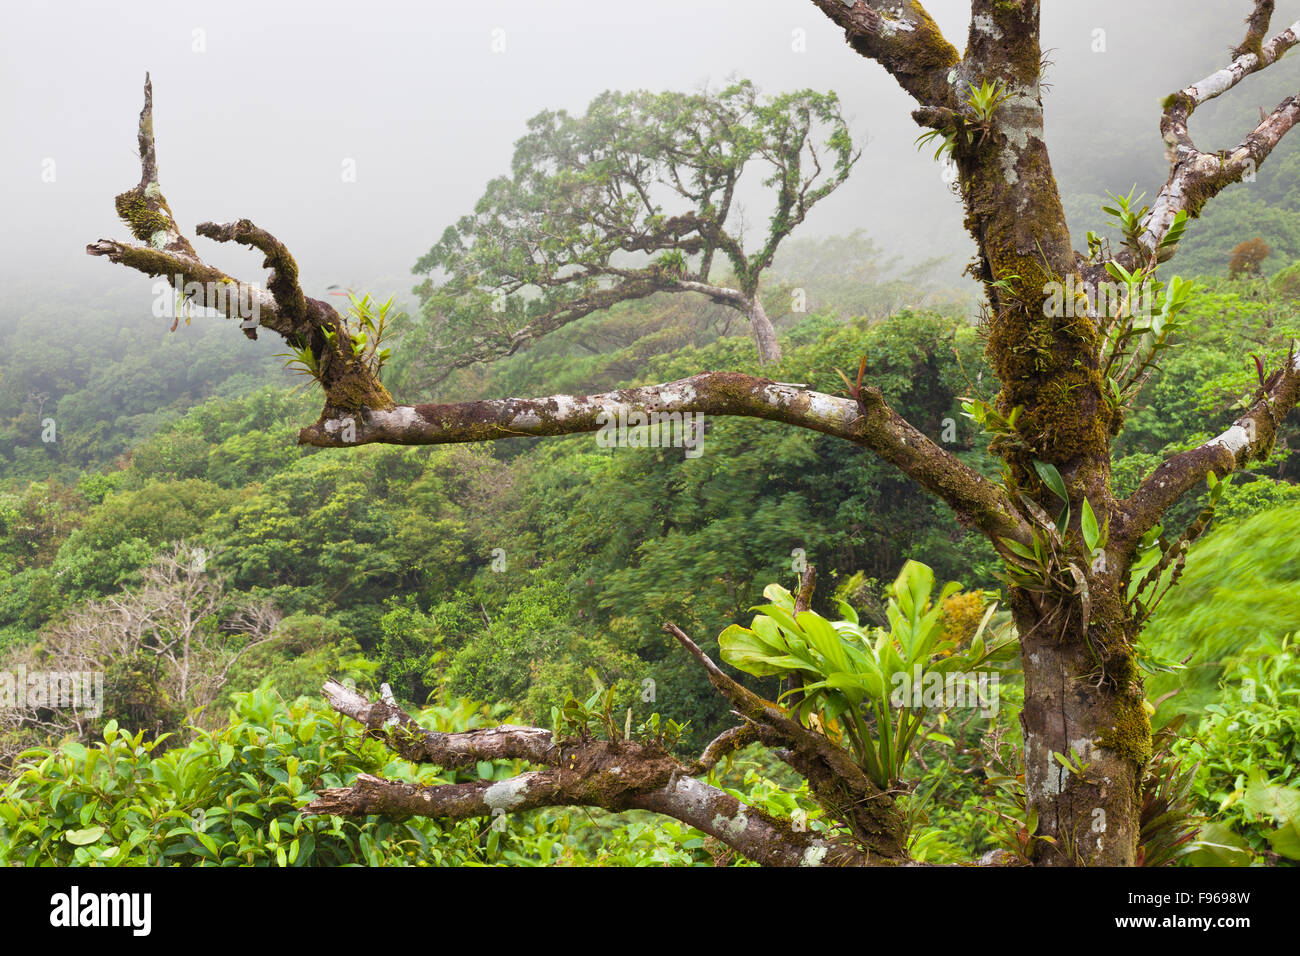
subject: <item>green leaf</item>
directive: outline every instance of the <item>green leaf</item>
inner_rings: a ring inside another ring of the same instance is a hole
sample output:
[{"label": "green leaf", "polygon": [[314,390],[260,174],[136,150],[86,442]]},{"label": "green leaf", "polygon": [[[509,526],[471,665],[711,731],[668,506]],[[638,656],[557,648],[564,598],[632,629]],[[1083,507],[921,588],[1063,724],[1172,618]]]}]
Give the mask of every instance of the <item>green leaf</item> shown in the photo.
[{"label": "green leaf", "polygon": [[1010,538],[1003,537],[998,539],[1013,553],[1031,562],[1037,563],[1037,557],[1032,549]]},{"label": "green leaf", "polygon": [[1068,502],[1068,494],[1065,483],[1056,467],[1049,463],[1034,458],[1033,464],[1037,473],[1046,486],[1063,501]]},{"label": "green leaf", "polygon": [[1274,784],[1269,784],[1259,771],[1255,770],[1251,775],[1251,779],[1242,799],[1242,806],[1251,813],[1270,818],[1273,822],[1284,826],[1300,821],[1300,790]]},{"label": "green leaf", "polygon": [[97,826],[84,829],[67,831],[63,834],[67,842],[75,846],[85,846],[96,842],[105,834],[105,828],[101,826]]},{"label": "green leaf", "polygon": [[767,676],[786,673],[793,668],[778,663],[781,656],[774,654],[769,644],[761,639],[752,631],[737,625],[731,625],[723,631],[719,638],[720,655],[725,662],[740,670],[755,676]]},{"label": "green leaf", "polygon": [[1300,831],[1294,822],[1277,830],[1265,834],[1272,850],[1280,855],[1292,860],[1300,860]]},{"label": "green leaf", "polygon": [[842,600],[836,600],[836,607],[843,619],[850,621],[855,625],[860,625],[860,620],[856,609],[846,602]]},{"label": "green leaf", "polygon": [[1086,546],[1091,553],[1100,545],[1101,535],[1095,515],[1086,496],[1082,502],[1081,517],[1081,528]]},{"label": "green leaf", "polygon": [[1120,265],[1114,261],[1110,261],[1105,264],[1106,270],[1115,278],[1123,282],[1127,285],[1131,285],[1134,279],[1133,274],[1129,272]]},{"label": "green leaf", "polygon": [[[833,673],[826,678],[826,685],[845,692],[855,704],[861,703],[861,692],[865,692],[869,696],[875,699],[883,699],[885,691],[882,677],[878,670],[869,669],[856,673],[847,673],[839,672]],[[855,689],[858,693],[857,700],[853,696]]]},{"label": "green leaf", "polygon": [[1193,849],[1183,860],[1194,866],[1248,866],[1252,857],[1247,844],[1242,838],[1225,825],[1212,822],[1204,825],[1201,829]]},{"label": "green leaf", "polygon": [[804,611],[797,615],[796,622],[807,636],[812,647],[831,665],[830,669],[836,671],[848,671],[851,667],[839,636],[829,622],[813,611]]}]

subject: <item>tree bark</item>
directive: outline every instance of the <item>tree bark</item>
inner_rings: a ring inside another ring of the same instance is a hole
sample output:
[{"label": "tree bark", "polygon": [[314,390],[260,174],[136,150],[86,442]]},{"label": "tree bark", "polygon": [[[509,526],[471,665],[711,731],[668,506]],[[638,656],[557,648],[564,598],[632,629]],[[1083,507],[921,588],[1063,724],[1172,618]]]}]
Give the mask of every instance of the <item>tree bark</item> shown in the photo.
[{"label": "tree bark", "polygon": [[782,360],[782,354],[775,330],[762,305],[758,295],[754,294],[751,300],[748,316],[753,336],[758,350],[760,365],[777,364]]},{"label": "tree bark", "polygon": [[[1075,257],[1043,134],[1038,4],[975,0],[962,81],[972,84],[998,80],[1008,94],[992,118],[966,117],[966,133],[954,149],[970,230],[980,250],[979,269],[989,302],[987,355],[1002,385],[997,404],[1003,416],[1021,408],[1014,441],[995,442],[992,449],[1007,463],[1009,489],[1034,511],[1055,513],[1062,505],[1035,472],[1035,460],[1054,465],[1066,483],[1073,518],[1042,575],[1042,590],[1014,586],[1008,597],[1020,633],[1026,700],[1022,715],[1027,800],[1039,819],[1038,861],[1130,866],[1136,857],[1139,805],[1137,789],[1150,748],[1140,680],[1132,664],[1131,640],[1134,635],[1112,568],[1095,569],[1080,545],[1079,518],[1086,498],[1101,516],[1110,513],[1110,441],[1115,429],[1100,368],[1100,332],[1089,316],[1051,316],[1043,306],[1049,289],[1075,272]],[[1142,740],[1131,747],[1120,746],[1116,735],[1121,724]],[[1083,775],[1066,771],[1061,759],[1090,764]],[[1038,533],[1050,542],[1055,532],[1049,519]]]},{"label": "tree bark", "polygon": [[1144,707],[1142,685],[1130,656],[1121,655],[1107,666],[1100,666],[1091,645],[1125,646],[1127,623],[1123,618],[1103,627],[1095,618],[1087,629],[1076,615],[1065,625],[1035,608],[1022,594],[1012,598],[1013,614],[1021,636],[1025,697],[1021,720],[1025,743],[1024,757],[1028,806],[1038,814],[1038,836],[1047,838],[1034,846],[1037,863],[1134,866],[1139,838],[1140,785],[1145,765],[1150,756],[1150,727]]}]

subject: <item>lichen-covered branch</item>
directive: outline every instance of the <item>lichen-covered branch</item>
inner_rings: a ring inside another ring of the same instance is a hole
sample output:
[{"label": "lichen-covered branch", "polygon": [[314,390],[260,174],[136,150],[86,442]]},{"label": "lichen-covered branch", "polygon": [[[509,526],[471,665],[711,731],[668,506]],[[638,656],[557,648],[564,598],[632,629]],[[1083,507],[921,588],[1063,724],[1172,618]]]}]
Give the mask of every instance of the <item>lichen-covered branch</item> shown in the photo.
[{"label": "lichen-covered branch", "polygon": [[632,420],[633,415],[686,413],[751,417],[790,424],[846,439],[874,451],[953,507],[960,519],[992,536],[1028,540],[1028,530],[1002,488],[960,462],[895,413],[876,388],[863,388],[857,401],[739,373],[709,372],[674,382],[582,396],[558,395],[534,399],[517,398],[372,409],[327,418],[299,432],[300,443],[329,448],[377,442],[412,445],[486,441],[519,436],[553,436],[597,431],[612,422]]},{"label": "lichen-covered branch", "polygon": [[313,371],[325,392],[328,413],[332,411],[392,407],[393,401],[370,368],[354,354],[352,337],[335,308],[323,301],[306,297],[298,282],[298,266],[286,247],[270,233],[245,219],[225,224],[206,222],[197,227],[197,233],[217,241],[234,241],[263,252],[265,266],[272,269],[267,288],[241,282],[204,262],[180,231],[158,181],[151,83],[147,73],[138,136],[142,174],[140,184],[115,198],[116,210],[138,243],[103,238],[85,247],[88,254],[103,257],[148,275],[164,277],[186,301],[197,307],[213,309],[226,317],[239,320],[246,335],[256,339],[258,327],[276,332],[303,355],[310,354]]},{"label": "lichen-covered branch", "polygon": [[387,694],[372,702],[354,690],[334,681],[324,684],[323,692],[327,701],[334,710],[362,724],[371,735],[381,738],[389,748],[409,761],[433,763],[448,769],[469,769],[482,760],[515,759],[546,765],[557,763],[561,757],[553,744],[551,732],[543,729],[508,725],[454,733],[441,733],[423,728]]},{"label": "lichen-covered branch", "polygon": [[1259,0],[1247,21],[1248,31],[1244,42],[1234,50],[1235,58],[1231,63],[1193,84],[1170,95],[1165,101],[1160,126],[1171,171],[1143,222],[1142,244],[1148,253],[1154,253],[1181,210],[1195,218],[1206,202],[1227,186],[1254,172],[1300,117],[1300,96],[1287,97],[1237,145],[1231,149],[1205,153],[1194,144],[1187,124],[1196,107],[1232,89],[1246,77],[1269,66],[1300,41],[1300,20],[1268,40],[1263,40],[1273,8],[1272,0]]},{"label": "lichen-covered branch", "polygon": [[960,54],[943,36],[938,26],[921,4],[915,0],[892,2],[888,0],[857,0],[851,4],[840,0],[813,0],[814,5],[845,31],[846,40],[856,52],[879,63],[923,106],[956,106],[956,101],[948,73],[960,63]]},{"label": "lichen-covered branch", "polygon": [[549,730],[509,725],[449,734],[424,730],[386,694],[373,703],[351,689],[331,681],[324,687],[326,698],[335,710],[354,719],[406,759],[451,769],[468,768],[481,760],[518,759],[546,767],[504,779],[426,787],[360,774],[350,787],[320,789],[304,813],[354,816],[377,815],[392,817],[420,816],[452,821],[476,818],[497,818],[510,813],[560,806],[585,806],[617,811],[640,809],[665,814],[704,831],[757,863],[776,866],[868,864],[870,856],[855,847],[830,840],[815,832],[796,830],[789,824],[691,777],[697,768],[683,764],[660,747],[623,740],[581,739],[554,741]]},{"label": "lichen-covered branch", "polygon": [[1145,533],[1159,523],[1164,512],[1188,492],[1206,480],[1207,475],[1212,472],[1221,477],[1245,466],[1251,461],[1266,458],[1272,449],[1279,424],[1300,400],[1300,354],[1293,353],[1282,368],[1277,370],[1263,385],[1254,404],[1223,433],[1197,447],[1176,455],[1159,465],[1128,498],[1118,502],[1113,537],[1119,550],[1131,550]]}]

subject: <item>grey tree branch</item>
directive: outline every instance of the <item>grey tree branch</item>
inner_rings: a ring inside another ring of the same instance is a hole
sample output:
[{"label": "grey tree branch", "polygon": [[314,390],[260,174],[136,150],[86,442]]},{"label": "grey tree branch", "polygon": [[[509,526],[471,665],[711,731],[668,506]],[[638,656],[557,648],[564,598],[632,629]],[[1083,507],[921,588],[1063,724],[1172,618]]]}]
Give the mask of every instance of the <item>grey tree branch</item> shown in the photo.
[{"label": "grey tree branch", "polygon": [[755,862],[775,866],[822,865],[866,865],[871,859],[861,851],[809,831],[800,832],[776,818],[690,776],[693,771],[660,748],[628,741],[576,740],[553,742],[550,730],[508,725],[447,735],[425,730],[391,700],[370,701],[350,688],[330,681],[324,688],[327,699],[336,711],[357,720],[404,758],[452,769],[472,766],[480,760],[515,759],[542,764],[546,770],[524,772],[508,779],[425,787],[360,774],[350,787],[320,789],[303,813],[352,816],[379,815],[401,818],[414,815],[449,820],[491,817],[547,807],[588,806],[617,811],[643,809],[673,817],[706,832]]},{"label": "grey tree branch", "polygon": [[1231,63],[1193,84],[1167,97],[1159,124],[1171,172],[1145,217],[1140,241],[1148,253],[1154,253],[1181,210],[1195,218],[1205,203],[1228,185],[1240,181],[1246,173],[1257,168],[1300,117],[1300,96],[1286,97],[1237,147],[1209,154],[1195,146],[1187,125],[1195,108],[1236,87],[1244,78],[1269,66],[1300,41],[1300,20],[1266,41],[1262,41],[1273,7],[1271,0],[1259,0],[1248,20],[1248,34]]},{"label": "grey tree branch", "polygon": [[1131,496],[1116,503],[1116,522],[1112,537],[1119,551],[1131,551],[1143,535],[1157,524],[1166,510],[1213,472],[1220,478],[1245,466],[1251,461],[1267,457],[1273,446],[1278,426],[1300,399],[1300,355],[1293,353],[1283,367],[1275,372],[1251,408],[1220,435],[1192,449],[1174,456],[1156,467]]},{"label": "grey tree branch", "polygon": [[299,443],[325,447],[339,447],[378,442],[411,445],[485,441],[524,435],[550,436],[592,432],[628,413],[694,413],[748,417],[783,422],[849,440],[873,451],[950,505],[964,523],[978,528],[994,539],[1029,540],[1029,529],[1001,487],[978,474],[913,427],[890,408],[877,388],[863,388],[858,401],[787,385],[740,373],[708,372],[675,382],[583,396],[557,395],[535,399],[507,399],[395,407],[327,417],[300,432]]}]

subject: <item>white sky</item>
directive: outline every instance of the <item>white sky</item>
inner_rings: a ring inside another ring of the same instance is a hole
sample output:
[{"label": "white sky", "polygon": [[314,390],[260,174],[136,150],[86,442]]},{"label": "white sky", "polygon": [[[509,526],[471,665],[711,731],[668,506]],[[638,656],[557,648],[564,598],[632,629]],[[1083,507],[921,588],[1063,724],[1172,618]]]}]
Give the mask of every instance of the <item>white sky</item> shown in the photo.
[{"label": "white sky", "polygon": [[[298,259],[310,295],[332,282],[359,283],[381,292],[410,290],[409,268],[452,221],[470,210],[488,178],[504,172],[527,118],[546,107],[581,111],[592,96],[607,88],[684,89],[739,73],[769,92],[802,87],[837,90],[865,152],[850,181],[810,217],[804,236],[865,228],[877,241],[910,257],[949,252],[957,268],[971,255],[957,202],[948,194],[928,153],[916,153],[910,101],[880,68],[851,52],[834,26],[807,0],[534,0],[315,2],[4,2],[0,45],[0,193],[6,226],[0,233],[0,275],[9,287],[50,280],[77,286],[149,281],[84,254],[84,244],[101,237],[129,238],[113,212],[112,197],[139,181],[134,130],[145,70],[152,72],[161,184],[184,230],[203,220],[252,219],[285,241]],[[1141,89],[1142,125],[1133,130],[1134,150],[1159,160],[1155,90],[1169,91],[1199,77],[1196,69],[1226,62],[1224,51],[1240,40],[1246,0],[1152,0],[1085,4],[1045,0],[1044,46],[1055,48],[1047,132],[1070,133],[1082,121],[1103,126],[1117,98]],[[245,279],[264,277],[254,254],[198,240],[201,254]],[[934,0],[928,6],[955,46],[964,47],[969,6],[956,0]],[[1212,36],[1188,35],[1189,21],[1209,14],[1223,26]],[[1096,27],[1108,30],[1109,52],[1101,58],[1089,50]],[[1212,51],[1210,63],[1179,56],[1180,42]],[[1159,51],[1146,50],[1155,23],[1167,31]],[[791,49],[796,29],[806,30],[806,53]],[[341,179],[344,160],[355,160],[356,183]],[[505,52],[492,52],[493,30],[504,30]],[[1296,17],[1280,2],[1275,30]],[[1056,157],[1057,172],[1088,157]],[[54,183],[40,176],[52,159]]]}]

